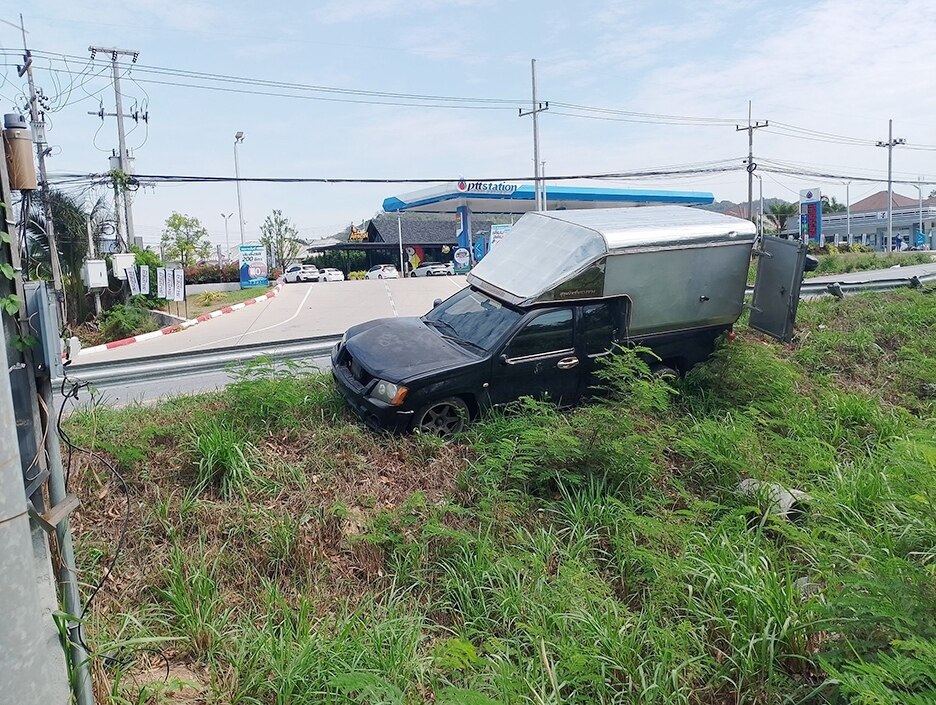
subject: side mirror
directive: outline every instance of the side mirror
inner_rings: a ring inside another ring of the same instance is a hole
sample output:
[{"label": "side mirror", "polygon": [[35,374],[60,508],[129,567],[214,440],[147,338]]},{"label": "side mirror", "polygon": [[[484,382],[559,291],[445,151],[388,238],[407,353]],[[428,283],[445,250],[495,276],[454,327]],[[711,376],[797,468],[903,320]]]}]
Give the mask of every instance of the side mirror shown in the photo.
[{"label": "side mirror", "polygon": [[440,298],[436,298],[433,302],[433,308],[437,307],[443,303],[443,300]]}]

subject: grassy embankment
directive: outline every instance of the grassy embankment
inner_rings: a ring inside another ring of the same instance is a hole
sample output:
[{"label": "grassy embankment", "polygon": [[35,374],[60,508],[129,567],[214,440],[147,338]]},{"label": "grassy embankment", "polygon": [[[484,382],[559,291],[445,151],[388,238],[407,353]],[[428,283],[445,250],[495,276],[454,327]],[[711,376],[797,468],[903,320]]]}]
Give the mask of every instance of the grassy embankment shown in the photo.
[{"label": "grassy embankment", "polygon": [[[936,291],[924,290],[811,302],[801,306],[799,338],[787,349],[747,332],[673,387],[647,377],[628,355],[613,362],[610,398],[566,414],[534,402],[476,425],[461,442],[445,445],[427,437],[378,437],[350,419],[327,378],[262,371],[220,393],[171,401],[158,407],[77,412],[68,424],[72,438],[114,459],[128,480],[133,511],[127,546],[88,619],[89,642],[118,656],[112,665],[94,659],[95,686],[103,702],[144,702],[273,703],[632,703],[931,702],[936,684]],[[82,580],[93,585],[112,553],[126,499],[103,465],[77,455],[71,482],[85,502],[75,520]],[[809,492],[809,512],[796,523],[765,513],[768,497],[744,498],[735,489],[748,476]],[[168,682],[161,658],[134,645],[161,650],[172,666]]]},{"label": "grassy embankment", "polygon": [[266,287],[251,287],[232,291],[216,292],[204,292],[190,297],[188,308],[188,318],[195,318],[200,315],[214,311],[218,309],[264,295],[270,290]]},{"label": "grassy embankment", "polygon": [[[896,265],[909,266],[934,262],[934,253],[929,251],[889,253],[852,253],[822,254],[816,255],[819,261],[818,269],[805,274],[806,278],[853,272],[890,268]],[[748,284],[754,283],[757,263],[755,259],[749,268],[748,277]]]}]

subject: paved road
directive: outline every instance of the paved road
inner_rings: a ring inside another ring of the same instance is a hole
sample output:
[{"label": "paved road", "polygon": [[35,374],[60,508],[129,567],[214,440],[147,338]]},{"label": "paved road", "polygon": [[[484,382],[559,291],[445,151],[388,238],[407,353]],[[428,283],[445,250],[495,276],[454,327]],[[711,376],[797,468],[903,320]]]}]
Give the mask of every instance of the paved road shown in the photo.
[{"label": "paved road", "polygon": [[278,296],[179,332],[107,351],[79,355],[74,365],[77,369],[83,363],[119,360],[252,343],[282,341],[321,335],[341,334],[350,326],[376,318],[421,315],[427,312],[436,298],[448,298],[467,284],[464,276],[447,276],[403,279],[287,284]]}]

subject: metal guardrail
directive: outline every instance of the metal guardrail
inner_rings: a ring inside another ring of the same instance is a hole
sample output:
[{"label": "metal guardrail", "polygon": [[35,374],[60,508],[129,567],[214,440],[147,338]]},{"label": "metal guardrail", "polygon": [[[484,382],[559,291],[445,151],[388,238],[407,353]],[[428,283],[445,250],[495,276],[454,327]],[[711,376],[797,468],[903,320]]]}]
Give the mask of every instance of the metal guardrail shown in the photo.
[{"label": "metal guardrail", "polygon": [[167,354],[126,360],[84,363],[76,363],[66,368],[69,377],[92,383],[105,382],[109,383],[152,380],[169,375],[183,376],[221,371],[231,364],[266,357],[276,361],[312,358],[328,355],[341,336],[319,336],[310,338],[272,343],[261,343],[210,350]]},{"label": "metal guardrail", "polygon": [[[188,376],[223,371],[229,364],[248,361],[261,357],[268,357],[273,360],[296,360],[327,356],[340,335],[313,337],[274,343],[261,343],[210,350],[167,354],[121,361],[78,363],[69,366],[67,370],[69,377],[93,383],[104,383],[111,386],[119,383],[154,380],[168,376]],[[800,294],[802,298],[829,295],[839,297],[865,291],[883,291],[906,287],[919,289],[924,283],[936,282],[936,273],[918,276],[858,282],[811,283],[808,279],[803,282]],[[752,295],[754,287],[746,287],[746,295]]]},{"label": "metal guardrail", "polygon": [[[928,283],[936,283],[936,273],[908,277],[862,281],[858,282],[812,282],[808,279],[803,281],[800,291],[800,298],[828,295],[841,298],[845,295],[870,291],[886,291],[901,288],[919,288]],[[753,295],[753,287],[749,286],[744,290],[747,297]]]}]

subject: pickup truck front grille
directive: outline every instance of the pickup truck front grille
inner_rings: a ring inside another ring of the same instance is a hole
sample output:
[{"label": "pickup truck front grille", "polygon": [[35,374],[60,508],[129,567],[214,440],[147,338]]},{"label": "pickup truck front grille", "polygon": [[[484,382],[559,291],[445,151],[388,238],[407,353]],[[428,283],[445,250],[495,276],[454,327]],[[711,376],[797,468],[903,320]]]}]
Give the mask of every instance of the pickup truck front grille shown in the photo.
[{"label": "pickup truck front grille", "polygon": [[349,365],[352,376],[357,382],[363,386],[365,386],[371,382],[373,378],[367,371],[363,369],[359,363],[354,358],[349,355]]}]

